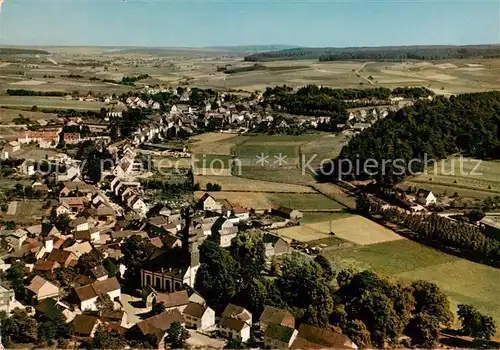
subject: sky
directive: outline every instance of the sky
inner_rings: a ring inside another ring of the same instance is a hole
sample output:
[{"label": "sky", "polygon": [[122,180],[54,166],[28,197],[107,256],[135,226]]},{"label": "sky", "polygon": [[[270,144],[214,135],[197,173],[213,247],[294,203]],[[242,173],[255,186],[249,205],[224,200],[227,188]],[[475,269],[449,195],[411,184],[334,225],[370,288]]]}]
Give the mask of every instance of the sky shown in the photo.
[{"label": "sky", "polygon": [[194,47],[249,45],[285,45],[315,47],[386,46],[391,45],[455,45],[500,43],[500,0],[376,0],[329,0],[249,0],[245,1],[233,0],[216,1],[210,0],[5,0],[0,15],[0,45],[38,45],[119,46]]}]

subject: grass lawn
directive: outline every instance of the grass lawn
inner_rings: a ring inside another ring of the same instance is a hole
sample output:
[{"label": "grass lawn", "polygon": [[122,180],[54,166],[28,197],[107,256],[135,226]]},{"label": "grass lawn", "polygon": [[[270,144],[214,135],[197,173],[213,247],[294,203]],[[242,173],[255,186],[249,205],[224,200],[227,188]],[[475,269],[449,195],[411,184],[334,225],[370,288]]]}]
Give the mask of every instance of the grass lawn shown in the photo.
[{"label": "grass lawn", "polygon": [[500,324],[500,299],[498,295],[498,282],[500,278],[500,270],[443,253],[409,240],[407,239],[365,246],[358,246],[346,249],[328,251],[324,254],[333,261],[336,266],[346,267],[351,266],[361,269],[368,269],[397,278],[408,280],[414,280],[421,279],[430,281],[435,283],[446,292],[450,299],[454,312],[458,303],[471,303],[481,311],[495,318],[496,322]]},{"label": "grass lawn", "polygon": [[344,213],[340,213],[318,212],[305,212],[302,214],[304,214],[303,218],[300,220],[301,224],[306,224],[322,222],[335,220],[349,217],[352,214]]},{"label": "grass lawn", "polygon": [[289,194],[281,193],[279,194],[274,194],[270,195],[270,202],[277,206],[284,206],[299,210],[304,209],[314,210],[329,209],[344,209],[345,207],[338,203],[321,194],[316,193],[304,194]]}]

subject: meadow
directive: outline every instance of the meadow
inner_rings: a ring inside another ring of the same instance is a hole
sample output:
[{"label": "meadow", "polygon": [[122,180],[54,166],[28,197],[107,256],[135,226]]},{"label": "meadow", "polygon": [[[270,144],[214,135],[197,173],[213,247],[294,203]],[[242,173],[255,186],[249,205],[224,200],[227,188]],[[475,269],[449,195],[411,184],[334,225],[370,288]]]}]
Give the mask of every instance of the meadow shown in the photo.
[{"label": "meadow", "polygon": [[430,165],[423,174],[409,178],[402,184],[404,187],[413,186],[430,189],[438,194],[442,194],[453,195],[456,191],[461,197],[478,198],[500,195],[500,161],[482,161],[468,158],[464,158],[461,164],[459,157],[456,157],[438,162],[436,166]]},{"label": "meadow", "polygon": [[446,254],[406,239],[401,239],[372,245],[356,246],[345,249],[329,250],[324,253],[338,268],[353,267],[360,270],[369,269],[399,279],[411,281],[421,279],[436,283],[449,297],[454,311],[459,303],[471,303],[481,311],[494,317],[497,323],[500,323],[500,300],[498,296],[498,282],[500,278],[500,270]]}]

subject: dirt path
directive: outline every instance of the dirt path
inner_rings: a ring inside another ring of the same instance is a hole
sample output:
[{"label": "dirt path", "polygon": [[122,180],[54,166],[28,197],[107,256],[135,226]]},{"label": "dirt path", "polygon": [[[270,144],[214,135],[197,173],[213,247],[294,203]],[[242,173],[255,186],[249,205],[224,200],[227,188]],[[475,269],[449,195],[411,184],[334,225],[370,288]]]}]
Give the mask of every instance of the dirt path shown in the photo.
[{"label": "dirt path", "polygon": [[355,71],[356,75],[364,79],[370,83],[371,85],[375,85],[375,83],[371,80],[364,76],[360,73],[366,66],[368,64],[373,62],[364,62],[362,66]]}]

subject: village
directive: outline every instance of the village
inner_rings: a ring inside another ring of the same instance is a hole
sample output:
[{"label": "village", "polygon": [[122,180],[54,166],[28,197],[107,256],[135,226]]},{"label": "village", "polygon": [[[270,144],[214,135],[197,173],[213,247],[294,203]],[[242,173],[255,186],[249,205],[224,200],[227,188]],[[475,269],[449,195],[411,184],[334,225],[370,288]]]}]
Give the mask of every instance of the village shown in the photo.
[{"label": "village", "polygon": [[[207,240],[223,250],[233,249],[236,239],[257,233],[264,244],[265,265],[264,274],[271,276],[284,257],[299,253],[313,260],[326,244],[309,245],[276,233],[278,229],[291,229],[300,226],[303,213],[292,206],[277,206],[256,209],[225,199],[217,199],[208,192],[194,199],[196,163],[185,142],[190,136],[210,132],[240,135],[278,130],[285,134],[326,128],[348,137],[354,137],[395,111],[414,102],[397,98],[388,105],[378,101],[359,100],[354,102],[374,105],[348,109],[345,123],[333,125],[331,117],[292,116],[254,108],[263,98],[260,94],[239,103],[230,102],[235,98],[224,94],[213,95],[194,105],[189,102],[200,93],[188,89],[145,88],[138,96],[120,97],[106,96],[103,101],[110,106],[91,116],[61,116],[35,126],[27,121],[12,141],[5,141],[0,154],[4,173],[17,183],[9,192],[9,200],[2,203],[1,252],[0,267],[11,287],[0,287],[0,310],[14,314],[23,309],[28,315],[52,322],[59,316],[73,329],[70,342],[77,347],[105,331],[117,334],[133,346],[165,347],[171,340],[172,325],[179,325],[189,330],[187,345],[221,348],[233,339],[248,346],[275,348],[357,348],[356,344],[346,335],[331,329],[296,321],[296,317],[287,309],[264,304],[259,315],[231,301],[216,311],[206,301],[207,296],[196,290],[196,278],[201,265],[200,249]],[[422,188],[396,198],[372,197],[386,210],[393,208],[415,215],[426,215],[437,211],[435,206],[444,204],[429,190]],[[189,161],[186,166],[161,172],[144,161],[153,155]],[[150,184],[158,182],[161,189],[181,189],[186,195],[158,201],[159,189]],[[130,252],[145,246],[151,250],[142,261]],[[477,224],[498,229],[498,221],[488,216]],[[178,101],[171,106],[158,99],[164,93]]]}]

